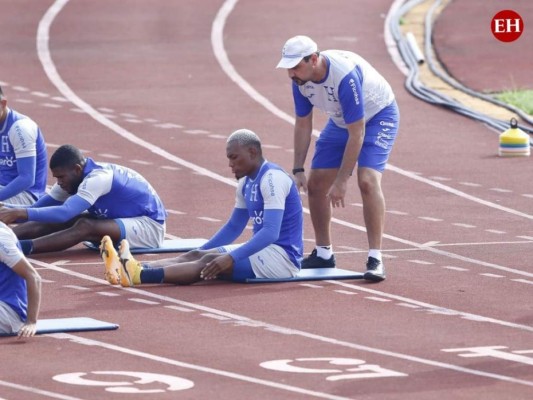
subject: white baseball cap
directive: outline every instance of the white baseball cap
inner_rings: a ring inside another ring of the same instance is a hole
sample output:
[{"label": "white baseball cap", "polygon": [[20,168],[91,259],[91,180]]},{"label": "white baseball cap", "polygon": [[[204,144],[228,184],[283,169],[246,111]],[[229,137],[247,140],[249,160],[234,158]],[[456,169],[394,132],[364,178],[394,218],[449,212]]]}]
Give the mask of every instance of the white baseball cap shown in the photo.
[{"label": "white baseball cap", "polygon": [[295,67],[303,58],[312,54],[318,51],[318,46],[310,37],[299,35],[289,39],[282,48],[282,57],[276,68],[284,68],[289,69]]}]

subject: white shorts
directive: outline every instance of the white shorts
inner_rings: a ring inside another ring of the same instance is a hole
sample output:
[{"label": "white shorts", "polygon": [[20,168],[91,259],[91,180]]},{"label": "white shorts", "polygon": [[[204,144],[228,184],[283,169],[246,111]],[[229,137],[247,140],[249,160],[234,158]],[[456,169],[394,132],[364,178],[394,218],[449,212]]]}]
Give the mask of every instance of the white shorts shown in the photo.
[{"label": "white shorts", "polygon": [[[24,191],[14,196],[4,200],[4,201],[1,202],[3,203],[15,206],[29,206],[33,205],[36,201],[34,197],[28,192]],[[5,187],[0,185],[0,189],[2,189]]]},{"label": "white shorts", "polygon": [[1,301],[0,302],[0,333],[5,334],[15,334],[19,332],[24,323],[16,312],[7,304]]},{"label": "white shorts", "polygon": [[157,248],[162,246],[166,230],[166,224],[162,224],[146,216],[129,218],[114,219],[119,224],[121,231],[123,237],[129,241],[130,248]]},{"label": "white shorts", "polygon": [[[257,278],[268,278],[275,279],[295,277],[299,273],[299,269],[294,265],[283,248],[275,244],[271,244],[258,252],[253,254],[249,258],[253,272]],[[225,251],[230,252],[243,244],[241,244],[222,246]]]}]

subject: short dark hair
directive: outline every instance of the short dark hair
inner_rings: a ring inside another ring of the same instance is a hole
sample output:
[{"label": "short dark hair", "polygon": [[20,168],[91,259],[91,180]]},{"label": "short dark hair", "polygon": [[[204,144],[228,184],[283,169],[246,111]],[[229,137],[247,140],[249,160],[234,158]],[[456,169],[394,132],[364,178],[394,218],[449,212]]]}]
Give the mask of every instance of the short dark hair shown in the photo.
[{"label": "short dark hair", "polygon": [[318,51],[315,52],[307,56],[303,57],[304,62],[308,63],[307,62],[309,61],[313,54],[316,54],[318,57],[320,54],[320,52]]},{"label": "short dark hair", "polygon": [[53,154],[50,159],[49,165],[51,169],[69,167],[71,167],[77,164],[84,165],[85,159],[79,149],[72,145],[68,144],[59,147]]},{"label": "short dark hair", "polygon": [[1,85],[0,87],[0,99],[2,99],[4,95]]}]

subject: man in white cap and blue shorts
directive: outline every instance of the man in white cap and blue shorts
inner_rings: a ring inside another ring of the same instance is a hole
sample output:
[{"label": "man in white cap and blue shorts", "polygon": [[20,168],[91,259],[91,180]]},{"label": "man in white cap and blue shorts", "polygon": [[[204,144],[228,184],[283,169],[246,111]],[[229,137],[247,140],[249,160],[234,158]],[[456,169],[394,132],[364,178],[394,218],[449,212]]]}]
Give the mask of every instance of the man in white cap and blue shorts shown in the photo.
[{"label": "man in white cap and blue shorts", "polygon": [[[282,57],[276,68],[286,69],[293,83],[292,87],[296,117],[294,132],[294,156],[293,173],[297,186],[308,193],[310,213],[315,233],[316,247],[302,263],[302,268],[335,267],[335,257],[333,253],[330,226],[333,207],[344,207],[348,180],[357,165],[358,185],[361,193],[369,250],[364,277],[367,281],[378,282],[384,280],[386,276],[381,251],[384,228],[385,202],[381,187],[381,179],[398,131],[399,123],[399,113],[394,94],[388,82],[362,57],[350,51],[333,50],[319,51],[316,43],[308,36],[295,36],[286,42],[282,50]],[[326,113],[329,118],[316,143],[308,179],[305,174],[304,165],[311,141],[313,112],[314,106]]]}]

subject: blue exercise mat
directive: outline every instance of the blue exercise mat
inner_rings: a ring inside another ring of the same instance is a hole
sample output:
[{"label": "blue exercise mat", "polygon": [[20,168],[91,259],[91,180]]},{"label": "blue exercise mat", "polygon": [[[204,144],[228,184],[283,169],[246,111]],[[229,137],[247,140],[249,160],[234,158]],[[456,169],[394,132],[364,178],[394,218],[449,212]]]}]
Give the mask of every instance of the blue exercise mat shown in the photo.
[{"label": "blue exercise mat", "polygon": [[[63,332],[97,331],[100,330],[115,330],[119,328],[119,325],[86,317],[74,317],[70,318],[44,319],[37,320],[37,334],[43,334]],[[0,336],[15,336],[15,334],[0,334]]]},{"label": "blue exercise mat", "polygon": [[[130,248],[130,252],[133,254],[158,253],[186,252],[200,247],[208,241],[201,238],[192,238],[190,239],[165,239],[163,245],[158,248]],[[83,242],[83,244],[90,249],[93,250],[99,251],[99,244],[87,241]]]},{"label": "blue exercise mat", "polygon": [[296,277],[290,278],[281,278],[277,279],[271,278],[250,278],[246,279],[245,283],[264,283],[285,282],[302,281],[325,280],[355,279],[363,279],[363,273],[356,272],[337,268],[315,268],[313,269],[302,269]]}]

